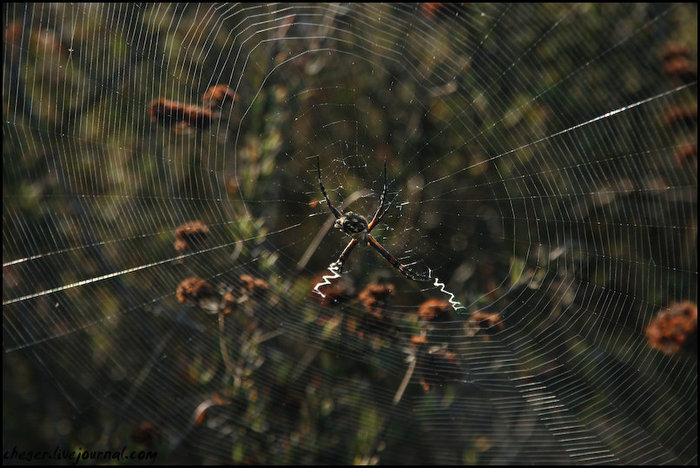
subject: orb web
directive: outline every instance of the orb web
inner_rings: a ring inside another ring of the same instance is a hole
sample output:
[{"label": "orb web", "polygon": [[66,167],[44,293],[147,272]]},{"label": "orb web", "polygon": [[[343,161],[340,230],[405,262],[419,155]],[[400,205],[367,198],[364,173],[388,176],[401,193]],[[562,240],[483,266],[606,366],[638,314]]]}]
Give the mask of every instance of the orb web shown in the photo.
[{"label": "orb web", "polygon": [[[158,462],[301,463],[697,463],[697,7],[693,5],[509,5],[427,4],[119,4],[5,5],[3,104],[3,305],[4,449],[144,450],[156,453]],[[388,211],[371,234],[398,262],[436,281],[412,282],[371,247],[359,241],[340,272],[329,269],[351,239],[337,228],[318,183],[316,160],[333,206],[371,218],[380,203],[386,163]]]}]

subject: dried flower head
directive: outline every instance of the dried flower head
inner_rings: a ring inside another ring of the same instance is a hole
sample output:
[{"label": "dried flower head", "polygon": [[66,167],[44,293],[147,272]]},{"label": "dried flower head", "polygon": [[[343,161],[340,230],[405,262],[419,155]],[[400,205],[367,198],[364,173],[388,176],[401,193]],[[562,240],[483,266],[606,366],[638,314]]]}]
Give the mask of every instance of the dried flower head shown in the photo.
[{"label": "dried flower head", "polygon": [[420,4],[420,10],[424,18],[429,19],[427,20],[442,18],[448,18],[453,17],[461,11],[466,4],[459,2],[426,2]]},{"label": "dried flower head", "polygon": [[226,292],[222,297],[222,312],[225,314],[229,314],[233,312],[237,309],[238,303],[237,299],[232,292]]},{"label": "dried flower head", "polygon": [[264,280],[260,278],[255,278],[248,274],[240,274],[240,279],[243,284],[243,287],[248,291],[253,294],[261,294],[265,292],[269,289],[269,283]]},{"label": "dried flower head", "polygon": [[695,65],[689,61],[686,57],[681,56],[677,56],[670,59],[664,63],[663,68],[664,73],[671,78],[675,78],[683,82],[693,82],[697,77],[697,71]]},{"label": "dried flower head", "polygon": [[237,94],[227,86],[222,84],[221,84],[210,87],[203,95],[202,100],[203,104],[209,108],[222,107],[225,105],[233,105],[238,99]]},{"label": "dried flower head", "polygon": [[179,302],[184,302],[188,301],[193,302],[198,302],[204,299],[212,298],[216,296],[214,289],[206,280],[196,277],[191,277],[182,281],[177,287],[176,296]]},{"label": "dried flower head", "polygon": [[438,320],[444,320],[450,318],[450,304],[448,301],[432,298],[431,298],[421,304],[418,311],[419,318],[427,321]]},{"label": "dried flower head", "polygon": [[17,20],[13,21],[6,26],[4,39],[8,45],[18,45],[21,39],[23,28],[22,20]]},{"label": "dried flower head", "polygon": [[427,344],[427,339],[424,333],[419,335],[415,335],[411,336],[410,342],[413,347],[418,348],[419,348]]},{"label": "dried flower head", "polygon": [[382,338],[390,337],[395,338],[397,328],[386,308],[394,291],[393,285],[368,284],[357,296],[360,301],[365,307],[366,312],[359,317],[358,323],[353,323],[353,330],[362,338],[365,334],[372,335]]},{"label": "dried flower head", "polygon": [[690,56],[690,52],[689,48],[685,45],[677,42],[668,42],[664,47],[661,52],[661,59],[664,61],[668,61],[668,60],[678,56],[688,57]]},{"label": "dried flower head", "polygon": [[468,336],[474,336],[478,334],[483,335],[484,342],[490,340],[488,335],[492,335],[505,328],[505,326],[501,319],[500,314],[481,311],[475,311],[472,315],[467,324]]},{"label": "dried flower head", "polygon": [[391,284],[369,284],[359,293],[358,298],[364,305],[366,310],[371,313],[384,308],[389,304],[390,297],[394,294],[394,286]]},{"label": "dried flower head", "polygon": [[421,11],[424,17],[429,18],[434,17],[437,13],[443,6],[443,2],[426,2],[421,4]]},{"label": "dried flower head", "polygon": [[684,348],[695,348],[697,340],[697,305],[689,301],[679,303],[673,303],[667,308],[659,310],[657,315],[646,329],[646,334],[651,347],[662,351],[667,354],[673,354],[677,353]]},{"label": "dried flower head", "polygon": [[49,29],[38,29],[33,36],[37,46],[43,53],[51,55],[55,57],[61,57],[65,54],[64,50],[65,48],[60,39],[54,32]]},{"label": "dried flower head", "polygon": [[187,222],[177,227],[175,231],[176,242],[174,243],[175,251],[182,252],[186,250],[193,250],[205,242],[209,231],[208,227],[198,220],[195,221]]},{"label": "dried flower head", "polygon": [[165,126],[176,126],[176,131],[180,132],[186,129],[192,128],[203,129],[208,128],[215,116],[211,110],[201,107],[182,103],[161,98],[158,98],[151,101],[147,107],[147,112],[150,117],[152,122],[156,122]]},{"label": "dried flower head", "polygon": [[692,142],[686,142],[679,147],[676,153],[677,158],[679,165],[686,165],[690,164],[694,161],[697,161],[697,147],[696,143]]},{"label": "dried flower head", "polygon": [[690,127],[697,125],[697,107],[669,106],[671,107],[666,108],[664,115],[665,125],[667,126],[684,125]]}]

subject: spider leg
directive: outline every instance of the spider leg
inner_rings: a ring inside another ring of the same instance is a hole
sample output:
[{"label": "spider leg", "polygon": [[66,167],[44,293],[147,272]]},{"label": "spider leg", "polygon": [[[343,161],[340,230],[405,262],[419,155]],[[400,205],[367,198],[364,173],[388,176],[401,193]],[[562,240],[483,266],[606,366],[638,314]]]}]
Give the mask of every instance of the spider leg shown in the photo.
[{"label": "spider leg", "polygon": [[[398,192],[389,202],[384,210],[379,215],[374,224],[369,223],[368,228],[368,233],[377,225],[388,211],[391,206],[398,195]],[[368,243],[369,245],[369,240]]]},{"label": "spider leg", "polygon": [[330,209],[334,215],[336,219],[340,219],[343,215],[331,202],[329,197],[327,194],[324,186],[321,179],[320,158],[321,157],[317,156],[317,161],[318,179],[321,190]]},{"label": "spider leg", "polygon": [[412,271],[407,267],[401,263],[394,257],[369,233],[367,237],[369,243],[373,247],[393,266],[406,277],[417,282],[428,282],[433,281],[431,277],[418,274]]},{"label": "spider leg", "polygon": [[358,243],[358,239],[353,237],[340,255],[337,261],[330,266],[338,268],[338,274],[341,274],[343,269],[344,263],[347,259],[349,255]]},{"label": "spider leg", "polygon": [[[370,232],[373,228],[381,219],[386,212],[387,211],[384,207],[384,203],[388,188],[387,184],[386,167],[386,159],[384,162],[384,184],[382,193],[380,197],[379,205],[371,221],[368,225],[368,232]],[[386,208],[387,208],[391,205],[391,201]]]}]

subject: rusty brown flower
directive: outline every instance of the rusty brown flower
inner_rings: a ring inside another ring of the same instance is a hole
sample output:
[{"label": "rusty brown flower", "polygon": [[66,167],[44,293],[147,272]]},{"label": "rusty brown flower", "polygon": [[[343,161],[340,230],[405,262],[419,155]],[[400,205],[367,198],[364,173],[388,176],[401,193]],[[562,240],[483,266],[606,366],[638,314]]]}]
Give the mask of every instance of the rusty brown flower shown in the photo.
[{"label": "rusty brown flower", "polygon": [[211,110],[201,107],[182,103],[162,98],[158,98],[151,101],[147,107],[147,112],[150,117],[152,122],[156,122],[165,126],[175,126],[177,133],[189,128],[204,129],[208,128],[215,116]]},{"label": "rusty brown flower", "polygon": [[16,45],[20,42],[22,34],[23,29],[23,25],[21,20],[15,20],[7,25],[5,29],[5,40],[7,44],[12,45]]},{"label": "rusty brown flower", "polygon": [[395,338],[397,328],[386,308],[390,299],[394,292],[394,286],[390,284],[368,284],[357,296],[360,302],[362,302],[365,308],[365,312],[357,320],[352,323],[352,329],[358,336],[363,337],[367,334],[385,338],[390,337]]},{"label": "rusty brown flower", "polygon": [[238,303],[237,299],[232,292],[226,292],[222,297],[222,312],[225,314],[229,314],[233,312],[237,309]]},{"label": "rusty brown flower", "polygon": [[484,341],[489,341],[489,335],[492,335],[505,328],[505,325],[502,320],[500,314],[493,312],[493,313],[482,311],[475,311],[472,315],[467,323],[468,336],[482,335]]},{"label": "rusty brown flower", "polygon": [[450,315],[450,304],[448,301],[432,298],[422,303],[419,308],[418,313],[420,319],[428,321],[449,319]]},{"label": "rusty brown flower", "polygon": [[697,340],[697,305],[689,301],[680,303],[673,303],[666,308],[659,310],[656,316],[646,329],[646,334],[651,347],[662,351],[666,354],[676,354],[684,348],[695,348]]},{"label": "rusty brown flower", "polygon": [[679,164],[683,166],[690,164],[697,159],[697,148],[696,143],[692,142],[686,142],[680,146],[676,152],[676,156]]},{"label": "rusty brown flower", "polygon": [[689,57],[690,55],[690,51],[688,47],[684,44],[676,42],[668,42],[664,47],[661,52],[661,58],[663,61],[667,61],[678,56]]},{"label": "rusty brown flower", "polygon": [[239,277],[242,283],[244,288],[249,292],[253,294],[261,294],[265,292],[269,289],[269,283],[264,280],[260,278],[256,278],[251,275],[247,274],[243,274]]},{"label": "rusty brown flower", "polygon": [[231,89],[228,86],[221,84],[210,87],[203,95],[202,101],[204,105],[210,108],[221,107],[227,104],[234,104],[238,99],[238,95]]},{"label": "rusty brown flower", "polygon": [[694,81],[697,77],[697,71],[695,65],[685,57],[681,56],[676,56],[665,62],[663,66],[663,70],[666,75],[672,78],[676,78],[683,82],[689,82]]},{"label": "rusty brown flower", "polygon": [[214,297],[216,294],[213,287],[205,280],[198,277],[191,277],[182,281],[177,287],[176,296],[179,302],[197,302],[203,299]]},{"label": "rusty brown flower", "polygon": [[443,4],[442,2],[425,2],[421,4],[421,11],[423,15],[427,18],[431,18],[442,8]]},{"label": "rusty brown flower", "polygon": [[174,246],[176,251],[181,252],[188,250],[193,250],[202,245],[206,240],[209,233],[208,227],[198,220],[195,221],[187,222],[177,227],[175,231],[176,240]]},{"label": "rusty brown flower", "polygon": [[419,348],[427,344],[427,339],[425,335],[423,334],[419,334],[421,335],[412,335],[410,339],[410,342],[413,347],[418,348]]},{"label": "rusty brown flower", "polygon": [[682,125],[691,127],[697,124],[697,106],[671,106],[665,109],[664,120],[666,126],[671,126]]},{"label": "rusty brown flower", "polygon": [[391,284],[369,284],[358,294],[358,299],[364,304],[365,308],[368,312],[373,312],[385,308],[389,303],[390,298],[394,293],[394,286]]}]

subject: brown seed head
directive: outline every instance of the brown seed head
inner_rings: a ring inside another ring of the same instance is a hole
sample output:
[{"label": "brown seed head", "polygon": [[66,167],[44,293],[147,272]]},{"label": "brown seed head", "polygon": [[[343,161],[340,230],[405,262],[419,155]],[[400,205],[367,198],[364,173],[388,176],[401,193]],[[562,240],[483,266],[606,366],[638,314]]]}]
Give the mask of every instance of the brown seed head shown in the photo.
[{"label": "brown seed head", "polygon": [[13,46],[18,45],[21,39],[23,27],[22,21],[18,19],[12,22],[6,26],[5,33],[5,40],[8,45]]},{"label": "brown seed head", "polygon": [[195,221],[187,222],[177,227],[175,233],[176,241],[174,245],[176,251],[181,252],[187,250],[193,250],[205,241],[209,232],[208,227],[198,220]]},{"label": "brown seed head", "polygon": [[434,320],[441,320],[449,318],[450,304],[448,301],[432,298],[431,298],[420,305],[418,312],[419,317],[423,320],[429,321]]},{"label": "brown seed head", "polygon": [[197,277],[191,277],[182,281],[177,287],[176,296],[179,302],[187,302],[185,301],[196,302],[205,298],[209,298],[215,296],[214,288],[206,281]]},{"label": "brown seed head", "polygon": [[672,78],[676,78],[683,82],[687,82],[694,81],[697,77],[697,71],[695,66],[686,58],[681,56],[677,56],[672,58],[663,64],[663,70],[666,75]]},{"label": "brown seed head", "polygon": [[484,342],[489,340],[488,335],[492,335],[499,331],[504,329],[505,325],[502,321],[500,314],[481,311],[475,311],[472,315],[467,324],[468,334],[472,336],[479,334],[483,335]]},{"label": "brown seed head", "polygon": [[394,293],[394,286],[391,284],[369,284],[359,293],[358,298],[364,305],[368,312],[373,312],[379,309],[382,309],[388,305],[390,298]]},{"label": "brown seed head", "polygon": [[426,344],[427,344],[427,339],[425,335],[421,334],[422,335],[412,335],[410,341],[412,346],[417,348],[421,347]]},{"label": "brown seed head", "polygon": [[686,106],[671,106],[666,108],[664,115],[665,124],[668,126],[680,125],[693,126],[697,124],[697,106],[690,107]]},{"label": "brown seed head", "polygon": [[381,338],[389,337],[395,338],[395,333],[397,329],[389,313],[386,309],[390,299],[394,292],[394,287],[390,284],[383,285],[377,284],[368,284],[357,296],[360,301],[365,306],[366,312],[361,315],[355,332],[361,337],[365,334],[377,336]]},{"label": "brown seed head", "polygon": [[690,57],[690,51],[688,47],[684,44],[676,42],[668,42],[664,47],[661,52],[661,57],[663,61],[668,61],[668,60],[678,56],[686,57]]},{"label": "brown seed head", "polygon": [[657,315],[646,329],[646,334],[651,347],[662,351],[666,354],[673,354],[677,353],[686,346],[694,348],[697,340],[697,305],[689,301],[679,303],[673,303],[667,308],[659,310]]},{"label": "brown seed head", "polygon": [[686,142],[679,147],[676,153],[677,159],[680,165],[687,165],[697,160],[697,148],[696,143],[692,142]]},{"label": "brown seed head", "polygon": [[229,314],[235,311],[238,305],[236,297],[230,292],[228,292],[223,295],[222,300],[222,312],[225,314]]},{"label": "brown seed head", "polygon": [[175,125],[177,130],[181,130],[193,127],[193,128],[202,129],[208,128],[215,116],[211,110],[201,107],[182,103],[161,98],[158,98],[151,101],[147,107],[147,112],[150,117],[152,122],[157,122],[162,125],[167,126]]},{"label": "brown seed head", "polygon": [[243,287],[253,294],[261,294],[269,289],[269,284],[264,280],[260,278],[255,278],[248,274],[240,274],[240,279],[243,284]]},{"label": "brown seed head", "polygon": [[238,99],[237,94],[227,86],[222,84],[221,84],[210,87],[203,95],[202,100],[204,105],[210,108],[221,107],[226,104],[234,104]]},{"label": "brown seed head", "polygon": [[425,18],[431,18],[442,8],[443,4],[442,2],[426,2],[421,4],[421,11]]}]

